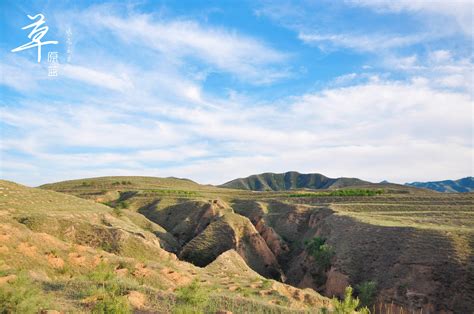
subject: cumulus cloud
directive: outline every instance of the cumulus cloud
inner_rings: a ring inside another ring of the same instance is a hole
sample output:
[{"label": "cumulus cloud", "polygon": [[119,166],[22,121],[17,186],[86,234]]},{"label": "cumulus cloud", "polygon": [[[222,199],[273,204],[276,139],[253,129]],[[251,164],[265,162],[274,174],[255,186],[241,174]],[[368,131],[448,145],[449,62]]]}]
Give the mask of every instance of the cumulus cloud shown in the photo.
[{"label": "cumulus cloud", "polygon": [[[22,130],[25,138],[15,141],[17,150],[33,155],[41,165],[54,162],[56,169],[70,169],[71,173],[96,169],[103,174],[125,174],[131,172],[188,177],[204,183],[220,183],[233,177],[263,171],[282,171],[290,169],[321,172],[330,175],[352,175],[375,181],[386,179],[399,182],[427,178],[432,179],[471,173],[470,155],[472,151],[471,121],[472,105],[470,96],[461,92],[437,90],[420,81],[406,82],[380,80],[347,87],[336,87],[283,100],[288,107],[262,106],[254,109],[243,103],[224,106],[216,103],[214,108],[187,107],[169,111],[171,122],[154,123],[152,118],[120,123],[121,111],[111,112],[98,108],[76,108],[74,115],[61,109],[52,113],[50,108],[37,108],[34,114],[19,110],[10,110],[4,115],[6,123]],[[86,154],[65,151],[84,146],[101,148]],[[53,177],[61,180],[64,174],[57,170]],[[36,140],[42,145],[20,145]],[[47,118],[55,123],[44,124]]]},{"label": "cumulus cloud", "polygon": [[382,64],[387,68],[395,71],[400,70],[419,80],[424,77],[433,86],[441,88],[449,88],[462,90],[472,95],[474,90],[474,65],[471,58],[455,56],[450,50],[441,49],[430,51],[421,57],[416,54],[406,57],[402,57],[390,55],[385,57]]},{"label": "cumulus cloud", "polygon": [[[333,176],[354,176],[373,181],[387,180],[398,182],[453,178],[472,174],[472,61],[447,49],[435,49],[423,55],[413,52],[407,55],[387,54],[383,60],[386,70],[403,72],[407,77],[396,79],[369,66],[361,73],[354,71],[337,76],[322,90],[310,90],[271,101],[248,95],[241,97],[234,92],[224,96],[205,89],[207,71],[224,72],[251,83],[272,82],[288,74],[280,67],[286,66],[288,54],[278,51],[261,40],[226,29],[204,25],[195,21],[178,19],[168,20],[136,13],[118,14],[111,10],[93,8],[82,22],[84,38],[93,38],[96,32],[110,41],[92,51],[78,45],[75,49],[75,65],[64,65],[55,85],[40,77],[33,80],[25,75],[2,77],[1,83],[19,91],[21,96],[2,100],[0,115],[6,131],[0,146],[2,176],[32,185],[65,179],[104,175],[143,175],[187,177],[203,183],[218,183],[259,172],[296,170],[304,172],[318,172]],[[308,43],[324,42],[364,51],[374,51],[379,44],[389,50],[424,40],[417,36],[386,38],[382,36],[353,38],[343,35],[324,35],[308,31]],[[1,66],[12,74],[32,71],[31,64],[7,62]],[[132,58],[125,63],[119,54],[131,48]],[[202,64],[195,71],[191,67],[196,59]]]}]

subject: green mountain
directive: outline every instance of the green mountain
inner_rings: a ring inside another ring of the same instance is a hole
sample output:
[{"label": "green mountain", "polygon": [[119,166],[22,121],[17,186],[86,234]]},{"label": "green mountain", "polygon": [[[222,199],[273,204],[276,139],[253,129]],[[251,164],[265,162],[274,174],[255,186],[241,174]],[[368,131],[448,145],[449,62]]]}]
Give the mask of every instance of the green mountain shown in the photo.
[{"label": "green mountain", "polygon": [[474,191],[474,177],[467,177],[457,180],[450,180],[427,182],[420,182],[406,183],[406,185],[420,188],[424,188],[434,190],[440,192],[449,192],[453,193],[460,192],[470,192]]},{"label": "green mountain", "polygon": [[306,174],[291,171],[284,173],[264,173],[243,178],[239,178],[220,185],[220,187],[259,191],[279,191],[295,189],[320,189],[341,188],[349,186],[366,185],[371,183],[355,178],[348,178],[344,177],[338,178],[330,178],[318,173]]}]

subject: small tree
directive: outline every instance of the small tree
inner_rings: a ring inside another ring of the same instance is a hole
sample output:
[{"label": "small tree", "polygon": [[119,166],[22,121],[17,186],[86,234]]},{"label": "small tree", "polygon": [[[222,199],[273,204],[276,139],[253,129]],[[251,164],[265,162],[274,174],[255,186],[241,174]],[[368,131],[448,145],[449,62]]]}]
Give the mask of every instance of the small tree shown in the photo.
[{"label": "small tree", "polygon": [[334,309],[333,313],[338,314],[351,314],[357,311],[356,310],[356,309],[359,305],[359,299],[352,296],[353,289],[351,286],[347,286],[345,290],[344,296],[344,300],[341,301],[336,298],[333,298],[332,302]]},{"label": "small tree", "polygon": [[311,240],[305,242],[306,248],[309,254],[314,257],[317,263],[321,268],[324,271],[328,270],[331,264],[331,260],[334,254],[332,247],[325,243],[327,241],[320,237],[315,237]]},{"label": "small tree", "polygon": [[360,303],[362,307],[369,307],[374,304],[376,293],[376,282],[372,281],[365,281],[356,286],[356,290],[358,294],[358,298],[360,299]]}]

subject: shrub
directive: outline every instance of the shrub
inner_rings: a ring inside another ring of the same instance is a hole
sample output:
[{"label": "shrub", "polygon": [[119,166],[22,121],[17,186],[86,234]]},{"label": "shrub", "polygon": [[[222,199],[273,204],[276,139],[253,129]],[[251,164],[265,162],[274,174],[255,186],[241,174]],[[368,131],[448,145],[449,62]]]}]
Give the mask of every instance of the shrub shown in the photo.
[{"label": "shrub", "polygon": [[92,310],[93,313],[104,314],[115,313],[119,314],[132,313],[127,299],[123,294],[125,289],[122,288],[118,279],[115,274],[113,266],[105,263],[100,263],[94,270],[87,275],[88,278],[93,284],[88,294],[96,297],[97,301],[96,301]]},{"label": "shrub", "polygon": [[123,209],[127,209],[129,208],[129,204],[126,202],[124,201],[119,203],[119,207],[121,207]]},{"label": "shrub", "polygon": [[101,262],[101,263],[97,265],[95,269],[91,272],[87,274],[88,279],[92,281],[94,283],[99,284],[104,287],[106,283],[111,281],[112,279],[116,277],[116,276],[111,265],[107,264],[108,263]]},{"label": "shrub", "polygon": [[345,290],[344,296],[344,300],[341,301],[336,298],[332,298],[332,302],[334,309],[333,313],[338,314],[351,314],[355,312],[359,304],[359,299],[355,298],[353,298],[352,294],[353,290],[351,286],[347,286]]},{"label": "shrub", "polygon": [[362,307],[369,307],[374,304],[376,295],[376,282],[372,281],[366,281],[356,286],[356,291],[360,300],[360,303]]},{"label": "shrub", "polygon": [[185,307],[189,306],[197,310],[202,309],[205,307],[208,299],[208,295],[207,291],[200,286],[199,282],[195,279],[188,285],[177,289],[176,294],[176,300],[178,306],[176,310],[179,311],[179,308]]},{"label": "shrub", "polygon": [[334,254],[333,248],[324,242],[327,240],[320,237],[315,237],[311,240],[305,242],[306,248],[309,254],[314,257],[318,265],[324,271],[328,270],[331,264],[331,260]]},{"label": "shrub", "polygon": [[262,284],[262,289],[270,289],[272,286],[272,281],[268,279],[263,279]]},{"label": "shrub", "polygon": [[92,308],[92,313],[103,314],[126,314],[131,313],[130,306],[126,297],[114,295],[114,294],[105,293],[95,304],[93,310]]},{"label": "shrub", "polygon": [[379,189],[343,189],[341,190],[328,191],[320,192],[309,192],[303,193],[301,192],[288,194],[288,197],[310,197],[345,196],[370,196],[381,195],[386,191]]},{"label": "shrub", "polygon": [[4,285],[0,291],[0,313],[22,313],[26,314],[33,313],[37,313],[48,308],[50,303],[48,298],[29,278],[25,273],[20,273],[15,280],[10,283]]}]

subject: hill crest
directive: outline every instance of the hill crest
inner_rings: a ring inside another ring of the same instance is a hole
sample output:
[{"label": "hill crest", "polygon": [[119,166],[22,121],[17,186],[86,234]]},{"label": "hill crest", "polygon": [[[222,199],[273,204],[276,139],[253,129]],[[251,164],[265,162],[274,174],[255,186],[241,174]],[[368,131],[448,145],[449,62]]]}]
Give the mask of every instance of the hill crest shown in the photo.
[{"label": "hill crest", "polygon": [[407,183],[404,185],[420,188],[424,188],[434,190],[440,192],[448,192],[455,193],[462,192],[460,193],[467,192],[474,192],[474,177],[470,176],[456,180],[444,180],[440,181],[418,182]]},{"label": "hill crest", "polygon": [[340,188],[350,186],[366,185],[371,183],[357,178],[349,178],[345,177],[335,178],[330,178],[318,173],[303,174],[295,171],[290,171],[283,173],[265,173],[254,175],[248,177],[235,179],[218,186],[220,187],[259,191],[279,191],[297,189],[321,189]]}]

